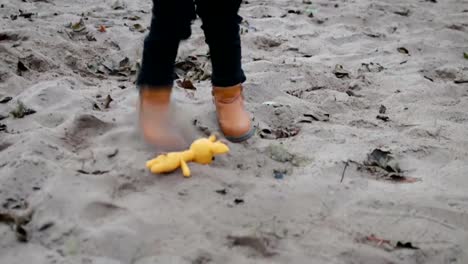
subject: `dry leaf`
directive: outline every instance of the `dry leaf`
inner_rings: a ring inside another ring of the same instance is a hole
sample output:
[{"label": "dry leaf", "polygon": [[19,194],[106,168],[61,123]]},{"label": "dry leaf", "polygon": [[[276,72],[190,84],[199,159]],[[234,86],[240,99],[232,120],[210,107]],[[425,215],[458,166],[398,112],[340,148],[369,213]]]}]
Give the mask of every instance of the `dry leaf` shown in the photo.
[{"label": "dry leaf", "polygon": [[377,73],[381,72],[386,69],[381,64],[377,63],[369,62],[371,63],[362,63],[361,65],[361,69],[360,67],[359,72],[368,72]]},{"label": "dry leaf", "polygon": [[394,175],[390,175],[389,180],[394,182],[401,183],[414,183],[419,181],[421,180],[416,178],[410,177],[409,177],[401,175],[393,174]]},{"label": "dry leaf", "polygon": [[239,198],[238,198],[234,200],[234,203],[237,205],[245,203],[244,202],[244,200]]},{"label": "dry leaf", "polygon": [[42,232],[54,226],[56,224],[53,222],[47,222],[40,227],[38,229],[39,232]]},{"label": "dry leaf", "polygon": [[295,14],[300,15],[302,12],[299,10],[293,10],[291,9],[287,11],[289,15],[290,14]]},{"label": "dry leaf", "polygon": [[394,11],[395,14],[402,16],[409,16],[411,12],[410,11],[410,10],[405,8],[400,10]]},{"label": "dry leaf", "polygon": [[387,110],[387,108],[383,105],[381,105],[379,111],[380,114],[385,114]]},{"label": "dry leaf", "polygon": [[208,71],[207,62],[202,62],[207,59],[200,60],[194,56],[189,56],[184,59],[175,63],[175,71],[178,76],[182,76],[180,78],[193,80],[194,81],[201,81],[209,79],[211,77],[211,73]]},{"label": "dry leaf", "polygon": [[395,243],[389,240],[378,237],[372,234],[373,235],[367,236],[362,240],[361,241],[365,243],[369,243],[375,246],[383,249],[387,251],[393,251],[397,249],[407,249],[418,250],[419,248],[412,245],[412,243],[410,242],[402,243],[404,242],[398,241],[395,245]]},{"label": "dry leaf", "polygon": [[18,61],[17,65],[17,69],[18,75],[20,75],[21,76],[23,71],[24,72],[25,72],[29,70],[22,61]]},{"label": "dry leaf", "polygon": [[108,158],[112,158],[116,156],[119,152],[119,149],[114,149],[116,150],[112,153],[107,155]]},{"label": "dry leaf", "polygon": [[367,165],[373,166],[377,166],[389,172],[393,173],[397,173],[401,172],[401,170],[398,163],[395,158],[391,155],[391,152],[378,149],[374,149],[368,156],[367,162]]},{"label": "dry leaf", "polygon": [[388,116],[378,115],[376,118],[385,122],[388,122],[390,119]]},{"label": "dry leaf", "polygon": [[192,90],[196,90],[196,88],[193,84],[192,81],[191,81],[187,79],[182,79],[184,80],[177,80],[177,82],[176,82],[179,87],[186,89]]},{"label": "dry leaf", "polygon": [[131,20],[132,21],[136,21],[141,19],[141,17],[137,16],[132,16],[130,17],[124,17],[124,19]]},{"label": "dry leaf", "polygon": [[136,31],[142,33],[144,33],[146,31],[146,27],[145,29],[141,24],[136,23],[138,24],[134,24],[130,29],[132,31]]},{"label": "dry leaf", "polygon": [[105,100],[104,104],[104,108],[107,109],[110,107],[110,103],[113,101],[114,101],[110,95],[108,95]]},{"label": "dry leaf", "polygon": [[400,47],[396,50],[399,50],[397,51],[404,54],[408,54],[409,56],[409,50],[404,47]]},{"label": "dry leaf", "polygon": [[315,86],[310,88],[305,89],[301,89],[291,90],[286,91],[287,94],[294,96],[298,98],[302,98],[304,97],[304,93],[315,91],[327,88],[323,86]]},{"label": "dry leaf", "polygon": [[334,73],[336,77],[341,79],[344,78],[348,78],[350,77],[350,73],[344,69],[342,65],[337,64],[333,72]]},{"label": "dry leaf", "polygon": [[428,76],[424,76],[424,78],[432,82],[434,82],[434,78],[433,80],[432,78]]},{"label": "dry leaf", "polygon": [[457,79],[453,81],[455,82],[453,83],[460,84],[468,83],[468,79]]},{"label": "dry leaf", "polygon": [[114,2],[115,3],[111,6],[113,10],[121,10],[125,9],[126,6],[124,2],[123,4],[123,1],[117,0],[118,1]]},{"label": "dry leaf", "polygon": [[353,97],[364,97],[361,95],[357,94],[353,91],[351,90],[347,90],[346,93],[348,96]]},{"label": "dry leaf", "polygon": [[199,120],[195,119],[193,122],[193,125],[200,131],[207,136],[209,136],[213,133],[212,132],[209,127],[205,126],[206,125],[201,124]]},{"label": "dry leaf", "polygon": [[15,229],[15,233],[18,240],[18,241],[23,242],[27,242],[29,238],[29,235],[27,231],[23,226],[19,225],[17,225]]},{"label": "dry leaf", "polygon": [[80,21],[76,23],[70,25],[71,29],[75,32],[81,32],[85,30],[86,28],[86,27],[85,23],[83,19],[80,19]]},{"label": "dry leaf", "polygon": [[102,109],[97,105],[99,104],[95,103],[93,105],[93,109],[96,110],[97,110],[101,111]]},{"label": "dry leaf", "polygon": [[87,35],[86,33],[86,37],[88,41],[97,41],[97,40],[93,34],[92,33],[88,33]]},{"label": "dry leaf", "polygon": [[216,190],[215,192],[222,195],[226,195],[227,194],[227,190],[225,189],[219,189],[221,190]]},{"label": "dry leaf", "polygon": [[417,250],[421,248],[417,247],[413,246],[411,242],[407,242],[405,243],[398,241],[395,248],[404,249],[408,249]]},{"label": "dry leaf", "polygon": [[16,109],[15,109],[10,112],[13,116],[15,118],[22,118],[28,115],[30,115],[36,113],[36,111],[32,109],[28,108],[20,101],[19,102],[18,100]]},{"label": "dry leaf", "polygon": [[127,57],[126,57],[119,62],[119,67],[121,68],[125,68],[130,66],[130,59]]},{"label": "dry leaf", "polygon": [[0,104],[4,104],[7,103],[13,99],[13,98],[8,96],[6,97],[5,97],[0,100]]},{"label": "dry leaf", "polygon": [[330,115],[326,113],[316,113],[312,114],[308,113],[310,114],[303,114],[303,118],[302,118],[297,122],[300,123],[311,123],[314,121],[328,122],[330,119]]},{"label": "dry leaf", "polygon": [[0,223],[3,223],[14,226],[14,230],[17,238],[20,242],[27,242],[29,238],[29,234],[28,232],[24,227],[24,225],[26,225],[31,221],[34,211],[31,209],[25,209],[22,213],[18,213],[15,211],[9,210],[4,212],[0,211]]},{"label": "dry leaf", "polygon": [[288,138],[293,137],[299,134],[300,130],[300,128],[296,127],[279,127],[275,129],[266,128],[261,130],[260,133],[260,137],[266,139],[275,139]]},{"label": "dry leaf", "polygon": [[31,17],[35,14],[31,12],[24,12],[24,11],[20,9],[19,12],[20,12],[19,17],[22,17],[27,19],[31,19]]}]

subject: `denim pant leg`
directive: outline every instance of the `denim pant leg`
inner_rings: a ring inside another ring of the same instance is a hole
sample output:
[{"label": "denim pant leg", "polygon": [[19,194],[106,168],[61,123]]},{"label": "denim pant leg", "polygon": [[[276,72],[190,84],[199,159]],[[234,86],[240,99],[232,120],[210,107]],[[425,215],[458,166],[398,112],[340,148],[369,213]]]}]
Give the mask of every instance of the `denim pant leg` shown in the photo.
[{"label": "denim pant leg", "polygon": [[206,43],[209,45],[213,69],[212,80],[213,85],[219,87],[226,87],[236,85],[244,82],[246,78],[241,66],[241,48],[240,29],[239,25],[242,19],[238,14],[239,9],[241,4],[241,0],[195,0],[197,12],[203,23],[202,28],[205,34]]},{"label": "denim pant leg", "polygon": [[193,0],[153,0],[153,5],[151,27],[149,35],[145,38],[144,45],[142,63],[137,82],[138,87],[151,87],[158,88],[166,86],[172,86],[174,79],[174,65],[180,41],[189,38],[191,34],[191,23],[196,17],[194,4]]}]

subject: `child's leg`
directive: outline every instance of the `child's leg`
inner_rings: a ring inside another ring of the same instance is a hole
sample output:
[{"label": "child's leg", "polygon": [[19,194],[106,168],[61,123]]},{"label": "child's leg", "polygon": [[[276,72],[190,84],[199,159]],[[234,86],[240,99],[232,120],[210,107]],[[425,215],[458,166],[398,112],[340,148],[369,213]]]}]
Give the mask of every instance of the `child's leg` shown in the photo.
[{"label": "child's leg", "polygon": [[141,87],[154,89],[171,87],[174,79],[174,65],[180,40],[186,39],[190,36],[191,32],[190,28],[191,22],[195,17],[195,13],[193,0],[153,0],[153,13],[150,32],[145,40],[141,70],[139,74],[137,84]]},{"label": "child's leg", "polygon": [[227,87],[239,84],[245,81],[245,76],[241,66],[241,43],[239,29],[239,24],[242,19],[238,14],[241,2],[241,0],[195,0],[198,14],[202,20],[206,41],[209,46],[213,69],[212,80],[213,85],[219,87]]},{"label": "child's leg", "polygon": [[214,100],[217,112],[218,122],[223,133],[227,139],[236,142],[243,141],[251,137],[254,133],[249,115],[245,108],[241,85],[246,79],[241,64],[241,44],[239,28],[239,24],[242,20],[238,13],[241,4],[241,0],[196,0],[197,12],[202,20],[206,41],[209,46],[213,70],[212,79]]},{"label": "child's leg", "polygon": [[194,4],[193,0],[153,0],[154,6],[150,32],[145,41],[143,54],[142,67],[138,77],[137,83],[140,89],[140,99],[139,110],[140,126],[146,140],[151,144],[168,149],[183,147],[184,143],[183,138],[173,123],[169,111],[171,93],[174,77],[174,65],[180,40],[188,38],[191,32],[190,28],[191,22],[195,17]]}]

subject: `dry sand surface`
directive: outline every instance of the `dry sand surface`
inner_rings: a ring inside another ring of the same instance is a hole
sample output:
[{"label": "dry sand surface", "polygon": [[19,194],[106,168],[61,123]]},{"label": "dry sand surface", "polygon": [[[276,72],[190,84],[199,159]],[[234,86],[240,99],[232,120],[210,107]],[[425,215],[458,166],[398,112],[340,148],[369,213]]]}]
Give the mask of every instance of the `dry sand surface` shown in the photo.
[{"label": "dry sand surface", "polygon": [[[137,130],[135,75],[150,19],[151,2],[147,0],[128,0],[123,2],[84,0],[0,0],[0,170],[0,264],[86,263],[103,264],[195,263],[468,263],[468,60],[463,56],[468,50],[468,0],[318,0],[250,0],[242,6],[243,63],[249,80],[245,85],[247,107],[253,112],[259,133],[246,144],[232,145],[230,154],[219,158],[210,166],[191,165],[194,177],[185,180],[179,172],[164,176],[151,175],[143,165],[158,152],[144,144]],[[179,115],[199,137],[217,129],[210,93],[209,64],[200,21],[195,21],[192,38],[180,47],[178,73],[193,78],[197,91],[176,87],[174,97]]]}]

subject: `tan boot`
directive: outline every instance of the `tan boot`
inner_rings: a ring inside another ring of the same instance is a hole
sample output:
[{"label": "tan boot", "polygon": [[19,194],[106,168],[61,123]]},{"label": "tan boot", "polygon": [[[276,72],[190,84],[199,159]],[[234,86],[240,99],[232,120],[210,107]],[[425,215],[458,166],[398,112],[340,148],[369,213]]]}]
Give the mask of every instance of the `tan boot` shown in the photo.
[{"label": "tan boot", "polygon": [[142,87],[140,90],[139,113],[140,125],[143,135],[147,142],[155,146],[166,150],[170,150],[182,147],[185,143],[183,138],[176,130],[171,121],[170,114],[171,86],[154,89],[149,87]]},{"label": "tan boot", "polygon": [[244,104],[244,99],[242,91],[242,87],[241,84],[229,87],[214,87],[213,90],[214,101],[216,108],[219,126],[227,139],[233,142],[241,142],[250,138],[254,133],[251,120],[249,114],[246,110]]}]

